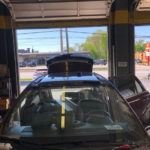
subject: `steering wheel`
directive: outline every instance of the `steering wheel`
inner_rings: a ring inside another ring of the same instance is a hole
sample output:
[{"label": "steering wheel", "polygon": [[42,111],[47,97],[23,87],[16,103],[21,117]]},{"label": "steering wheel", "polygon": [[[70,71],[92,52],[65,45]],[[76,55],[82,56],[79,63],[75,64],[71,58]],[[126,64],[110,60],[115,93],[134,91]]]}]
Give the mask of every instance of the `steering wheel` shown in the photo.
[{"label": "steering wheel", "polygon": [[91,116],[106,116],[110,118],[111,117],[109,113],[107,111],[103,110],[92,110],[90,111],[86,114],[86,116],[87,118]]},{"label": "steering wheel", "polygon": [[93,110],[89,112],[86,117],[86,122],[100,124],[109,124],[113,122],[109,113],[104,110]]},{"label": "steering wheel", "polygon": [[58,106],[56,101],[55,100],[51,100],[49,101],[40,101],[37,105],[37,110],[36,108],[37,112],[50,112],[56,109],[57,105]]},{"label": "steering wheel", "polygon": [[146,133],[147,131],[148,136],[150,136],[150,126],[146,126],[145,129]]}]

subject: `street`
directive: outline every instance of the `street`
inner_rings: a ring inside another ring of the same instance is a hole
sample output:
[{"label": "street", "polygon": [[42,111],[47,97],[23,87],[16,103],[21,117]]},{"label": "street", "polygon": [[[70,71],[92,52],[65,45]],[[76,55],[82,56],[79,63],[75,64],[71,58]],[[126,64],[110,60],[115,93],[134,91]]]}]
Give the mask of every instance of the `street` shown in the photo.
[{"label": "street", "polygon": [[[148,75],[150,72],[150,66],[142,65],[136,65],[135,68],[135,73],[136,75],[143,84],[145,88],[149,91],[150,91],[150,80],[148,80]],[[20,71],[20,85],[21,91],[28,85],[31,80],[32,80],[33,76],[34,73],[37,68],[37,67],[35,68],[21,68]],[[101,65],[95,65],[93,71],[94,72],[95,72],[105,77],[106,78],[108,78],[108,71],[107,66]],[[45,66],[40,66],[42,67],[38,67],[41,68],[45,68]]]}]

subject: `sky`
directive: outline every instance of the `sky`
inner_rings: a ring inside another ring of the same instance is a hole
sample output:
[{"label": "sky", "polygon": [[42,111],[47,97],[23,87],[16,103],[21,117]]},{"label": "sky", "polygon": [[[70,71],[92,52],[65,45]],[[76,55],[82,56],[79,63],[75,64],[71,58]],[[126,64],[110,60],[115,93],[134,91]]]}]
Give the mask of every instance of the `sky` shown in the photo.
[{"label": "sky", "polygon": [[[40,52],[60,52],[60,28],[54,28],[50,29],[35,29],[17,30],[17,37],[18,45],[18,49],[26,49],[28,48],[33,49]],[[69,46],[70,47],[75,47],[75,45],[83,43],[86,39],[90,35],[98,30],[105,31],[107,32],[107,27],[81,27],[79,28],[68,28]],[[135,29],[135,40],[144,40],[145,42],[150,41],[150,26],[136,26]],[[65,30],[63,27],[63,41],[64,49],[66,49],[66,43]]]},{"label": "sky", "polygon": [[144,40],[146,42],[150,42],[150,26],[146,25],[144,26],[136,26],[135,29],[135,40]]},{"label": "sky", "polygon": [[[36,50],[40,52],[57,52],[61,50],[60,45],[60,28],[54,28],[50,29],[35,29],[17,30],[17,37],[18,45],[18,49],[26,49],[28,48]],[[107,32],[107,28],[105,27],[81,27],[79,28],[68,28],[68,35],[69,43],[69,47],[75,47],[75,45],[83,43],[86,39],[90,35],[98,30],[105,31]],[[63,41],[64,49],[66,49],[66,39],[65,28],[63,28]]]}]

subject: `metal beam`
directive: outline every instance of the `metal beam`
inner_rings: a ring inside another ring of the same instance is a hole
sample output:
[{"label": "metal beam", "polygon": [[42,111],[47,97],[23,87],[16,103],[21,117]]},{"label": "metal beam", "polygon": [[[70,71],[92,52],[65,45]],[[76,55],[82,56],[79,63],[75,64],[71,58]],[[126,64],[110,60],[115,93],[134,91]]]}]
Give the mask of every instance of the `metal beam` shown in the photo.
[{"label": "metal beam", "polygon": [[[33,3],[54,3],[67,2],[90,2],[93,0],[10,0],[10,3],[13,4],[21,4],[30,3],[28,4]],[[104,1],[104,2],[107,0],[95,0],[98,1]],[[6,1],[8,0],[3,0]]]},{"label": "metal beam", "polygon": [[53,21],[55,20],[51,21],[32,21],[27,23],[25,22],[21,22],[23,21],[19,22],[19,21],[15,23],[15,28],[19,29],[40,28],[55,28],[59,27],[57,28],[73,27],[78,27],[93,26],[104,26],[108,24],[108,19],[90,19],[92,20],[86,19],[80,19],[82,20],[78,19],[80,20],[61,20]]}]

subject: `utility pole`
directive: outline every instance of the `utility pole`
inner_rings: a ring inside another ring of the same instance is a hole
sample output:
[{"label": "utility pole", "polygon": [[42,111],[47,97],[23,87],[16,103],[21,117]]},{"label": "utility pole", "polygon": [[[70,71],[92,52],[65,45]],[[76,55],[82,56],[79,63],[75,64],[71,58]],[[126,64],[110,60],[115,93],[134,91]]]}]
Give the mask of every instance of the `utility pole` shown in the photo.
[{"label": "utility pole", "polygon": [[68,34],[68,30],[69,29],[65,28],[66,36],[66,41],[67,53],[69,53],[69,43]]},{"label": "utility pole", "polygon": [[60,45],[61,53],[63,53],[63,37],[62,28],[60,28]]}]

